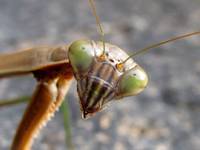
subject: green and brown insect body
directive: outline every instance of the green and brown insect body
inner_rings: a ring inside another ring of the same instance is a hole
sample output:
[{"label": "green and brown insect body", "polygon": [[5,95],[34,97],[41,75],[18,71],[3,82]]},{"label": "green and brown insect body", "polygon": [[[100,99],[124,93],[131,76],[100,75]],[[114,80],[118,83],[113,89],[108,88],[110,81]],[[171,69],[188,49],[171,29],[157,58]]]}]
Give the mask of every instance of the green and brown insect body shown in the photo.
[{"label": "green and brown insect body", "polygon": [[103,49],[103,43],[86,40],[80,40],[71,44],[68,55],[70,63],[72,67],[75,77],[77,81],[77,89],[80,100],[80,106],[82,113],[83,118],[87,118],[98,112],[104,108],[105,104],[111,101],[112,99],[121,98],[125,96],[135,95],[142,91],[146,85],[148,80],[146,74],[141,67],[140,67],[131,59],[124,63],[122,69],[117,68],[117,64],[123,63],[123,62],[128,56],[125,52],[116,46],[106,43],[105,44],[105,52]]}]

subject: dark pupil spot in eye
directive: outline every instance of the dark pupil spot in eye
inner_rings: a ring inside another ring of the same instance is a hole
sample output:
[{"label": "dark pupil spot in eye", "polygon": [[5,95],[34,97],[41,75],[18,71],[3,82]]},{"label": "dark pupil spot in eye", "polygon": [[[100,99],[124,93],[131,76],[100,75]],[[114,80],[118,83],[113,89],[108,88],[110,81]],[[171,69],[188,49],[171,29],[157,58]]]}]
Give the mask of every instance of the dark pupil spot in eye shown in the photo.
[{"label": "dark pupil spot in eye", "polygon": [[85,47],[82,47],[82,50],[85,50]]},{"label": "dark pupil spot in eye", "polygon": [[112,59],[108,59],[112,62],[114,62],[114,60]]},{"label": "dark pupil spot in eye", "polygon": [[136,74],[133,74],[133,76],[136,76]]}]

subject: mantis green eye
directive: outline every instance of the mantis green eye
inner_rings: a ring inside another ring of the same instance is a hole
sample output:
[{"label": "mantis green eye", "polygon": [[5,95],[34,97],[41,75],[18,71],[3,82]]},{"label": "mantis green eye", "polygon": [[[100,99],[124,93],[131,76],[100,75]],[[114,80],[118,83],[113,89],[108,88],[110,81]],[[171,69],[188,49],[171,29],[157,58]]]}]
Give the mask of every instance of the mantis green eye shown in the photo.
[{"label": "mantis green eye", "polygon": [[118,85],[118,89],[117,98],[120,98],[128,96],[133,96],[138,94],[143,91],[146,86],[148,82],[148,77],[146,73],[142,68],[137,65],[137,66],[130,70],[124,73],[119,80]]},{"label": "mantis green eye", "polygon": [[73,42],[69,48],[69,50],[68,54],[71,65],[73,70],[75,74],[83,75],[83,74],[87,73],[88,70],[92,63],[94,59],[94,50],[92,46],[90,41],[82,40],[77,41]]}]

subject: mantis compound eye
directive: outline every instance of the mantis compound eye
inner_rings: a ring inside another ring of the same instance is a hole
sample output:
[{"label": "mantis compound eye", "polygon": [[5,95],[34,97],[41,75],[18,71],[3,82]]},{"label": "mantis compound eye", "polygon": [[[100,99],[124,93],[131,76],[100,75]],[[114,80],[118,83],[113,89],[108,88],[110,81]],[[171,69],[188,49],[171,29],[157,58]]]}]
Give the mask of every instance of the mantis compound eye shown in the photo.
[{"label": "mantis compound eye", "polygon": [[117,97],[115,98],[120,98],[128,96],[133,96],[138,94],[144,90],[144,89],[147,85],[148,81],[148,77],[146,73],[140,66],[136,65],[135,67],[130,70],[129,70],[123,74],[120,78],[118,82],[117,93]]},{"label": "mantis compound eye", "polygon": [[79,76],[87,73],[94,59],[94,50],[92,46],[90,41],[84,40],[79,40],[74,42],[73,42],[69,48],[68,56],[73,70],[74,74]]}]

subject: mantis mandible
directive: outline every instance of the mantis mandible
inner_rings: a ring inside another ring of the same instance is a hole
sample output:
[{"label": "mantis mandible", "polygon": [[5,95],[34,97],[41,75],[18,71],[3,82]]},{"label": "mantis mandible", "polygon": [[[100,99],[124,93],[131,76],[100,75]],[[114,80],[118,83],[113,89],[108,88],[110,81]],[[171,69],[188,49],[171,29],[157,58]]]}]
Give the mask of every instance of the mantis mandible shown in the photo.
[{"label": "mantis mandible", "polygon": [[30,150],[34,138],[46,123],[54,114],[61,104],[69,88],[73,78],[77,79],[77,89],[79,97],[80,108],[82,112],[82,118],[88,118],[102,110],[106,104],[115,99],[120,99],[123,97],[136,95],[143,91],[147,85],[148,81],[148,77],[146,73],[132,58],[133,57],[154,48],[167,43],[195,35],[199,35],[200,31],[190,33],[175,37],[144,48],[129,56],[123,50],[116,46],[105,42],[103,29],[100,23],[100,20],[97,14],[93,0],[89,0],[91,7],[101,34],[101,41],[83,40],[78,40],[69,45],[70,46],[65,45],[57,47],[35,47],[17,52],[8,54],[0,54],[0,77],[5,77],[26,74],[33,74],[38,83],[30,103],[26,109],[18,128],[11,147],[11,150]]}]

